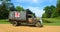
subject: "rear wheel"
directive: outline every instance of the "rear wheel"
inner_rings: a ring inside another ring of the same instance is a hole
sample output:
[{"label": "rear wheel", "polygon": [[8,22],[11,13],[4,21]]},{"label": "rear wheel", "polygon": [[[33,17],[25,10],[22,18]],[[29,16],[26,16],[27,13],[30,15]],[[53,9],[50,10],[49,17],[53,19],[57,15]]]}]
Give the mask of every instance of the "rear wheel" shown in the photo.
[{"label": "rear wheel", "polygon": [[13,21],[12,25],[14,26],[18,26],[18,22],[17,21]]}]

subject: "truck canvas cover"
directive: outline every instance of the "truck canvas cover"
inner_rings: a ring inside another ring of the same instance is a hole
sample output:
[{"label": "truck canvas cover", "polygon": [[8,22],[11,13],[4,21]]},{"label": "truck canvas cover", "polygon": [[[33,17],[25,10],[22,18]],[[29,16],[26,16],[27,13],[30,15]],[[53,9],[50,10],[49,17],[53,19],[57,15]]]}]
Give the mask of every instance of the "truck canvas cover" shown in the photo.
[{"label": "truck canvas cover", "polygon": [[9,15],[9,19],[16,20],[24,20],[25,22],[26,18],[26,11],[19,11],[21,12],[15,11],[11,11]]}]

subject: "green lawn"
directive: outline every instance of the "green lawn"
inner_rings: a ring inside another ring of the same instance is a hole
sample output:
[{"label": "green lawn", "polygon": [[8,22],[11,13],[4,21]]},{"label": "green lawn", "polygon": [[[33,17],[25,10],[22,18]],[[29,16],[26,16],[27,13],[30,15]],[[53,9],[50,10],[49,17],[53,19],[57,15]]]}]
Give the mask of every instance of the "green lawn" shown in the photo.
[{"label": "green lawn", "polygon": [[0,24],[9,24],[9,21],[7,20],[0,20]]},{"label": "green lawn", "polygon": [[47,25],[58,26],[60,26],[60,19],[54,18],[43,18],[43,22],[45,23],[42,24]]}]

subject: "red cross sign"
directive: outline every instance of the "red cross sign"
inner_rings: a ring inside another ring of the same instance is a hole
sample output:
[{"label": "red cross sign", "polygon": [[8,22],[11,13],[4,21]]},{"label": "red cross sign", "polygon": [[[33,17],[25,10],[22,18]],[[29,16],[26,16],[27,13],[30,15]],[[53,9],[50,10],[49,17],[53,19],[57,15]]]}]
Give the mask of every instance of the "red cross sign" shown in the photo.
[{"label": "red cross sign", "polygon": [[20,13],[16,12],[15,13],[15,17],[20,17]]}]

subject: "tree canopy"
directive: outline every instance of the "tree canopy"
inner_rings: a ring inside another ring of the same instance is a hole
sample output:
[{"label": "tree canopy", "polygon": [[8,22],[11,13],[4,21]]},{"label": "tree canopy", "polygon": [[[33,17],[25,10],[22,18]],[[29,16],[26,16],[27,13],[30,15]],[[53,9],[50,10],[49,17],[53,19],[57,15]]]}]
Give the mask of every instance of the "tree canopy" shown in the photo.
[{"label": "tree canopy", "polygon": [[57,8],[57,12],[59,16],[60,14],[60,0],[57,0],[57,6],[56,4]]},{"label": "tree canopy", "polygon": [[24,11],[25,9],[24,8],[20,6],[16,6],[16,10],[19,11]]},{"label": "tree canopy", "polygon": [[[14,10],[14,5],[11,6],[11,4],[14,4],[10,2],[10,3],[8,1],[10,1],[10,0],[0,0],[0,1],[2,1],[2,4],[0,4],[0,19],[7,19],[9,14],[9,11]],[[10,9],[12,7],[12,9]],[[11,6],[11,7],[10,7]]]},{"label": "tree canopy", "polygon": [[53,11],[54,13],[55,6],[51,5],[52,6],[47,6],[44,8],[45,14],[44,12],[45,16],[45,17],[49,18],[52,17]]},{"label": "tree canopy", "polygon": [[56,8],[54,5],[48,6],[47,5],[44,9],[45,13],[44,12],[43,17],[49,18],[53,17],[57,17],[60,16],[60,0],[57,0]]}]

